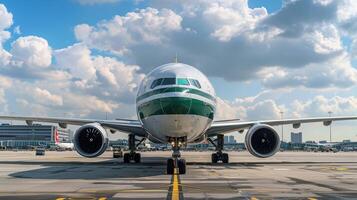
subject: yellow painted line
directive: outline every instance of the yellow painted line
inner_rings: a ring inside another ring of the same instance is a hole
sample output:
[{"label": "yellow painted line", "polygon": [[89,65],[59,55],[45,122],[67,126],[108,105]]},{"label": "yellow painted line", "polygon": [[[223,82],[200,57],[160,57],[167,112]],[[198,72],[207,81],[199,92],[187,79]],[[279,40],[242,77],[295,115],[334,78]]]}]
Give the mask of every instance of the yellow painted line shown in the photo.
[{"label": "yellow painted line", "polygon": [[102,197],[98,198],[98,200],[107,200],[107,198],[105,197]]},{"label": "yellow painted line", "polygon": [[349,169],[345,167],[340,167],[335,169],[338,171],[347,171]]},{"label": "yellow painted line", "polygon": [[61,197],[60,198],[56,198],[56,200],[65,200],[65,198]]},{"label": "yellow painted line", "polygon": [[259,200],[259,199],[253,196],[252,198],[251,196],[251,200]]},{"label": "yellow painted line", "polygon": [[179,200],[179,192],[178,177],[178,171],[176,167],[174,170],[173,184],[172,195],[172,200]]},{"label": "yellow painted line", "polygon": [[311,197],[309,198],[307,199],[309,200],[318,200],[318,199]]}]

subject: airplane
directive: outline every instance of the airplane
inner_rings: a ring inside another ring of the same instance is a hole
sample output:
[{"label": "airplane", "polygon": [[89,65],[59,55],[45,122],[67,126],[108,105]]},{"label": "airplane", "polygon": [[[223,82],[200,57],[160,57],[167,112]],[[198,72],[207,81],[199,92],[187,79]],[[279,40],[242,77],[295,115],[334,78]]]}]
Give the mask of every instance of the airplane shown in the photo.
[{"label": "airplane", "polygon": [[61,150],[72,150],[74,149],[74,145],[73,142],[66,142],[60,141],[59,133],[57,129],[55,131],[54,137],[56,149]]},{"label": "airplane", "polygon": [[74,148],[74,144],[69,142],[68,143],[64,143],[62,142],[60,143],[56,143],[55,145],[57,149],[62,150],[73,150]]},{"label": "airplane", "polygon": [[241,132],[247,130],[245,137],[245,144],[249,152],[254,156],[262,158],[273,156],[280,148],[280,138],[274,126],[291,124],[294,128],[298,128],[304,123],[322,122],[325,127],[338,120],[356,120],[357,116],[329,117],[273,120],[243,121],[234,119],[230,120],[215,120],[216,102],[216,96],[214,88],[206,76],[195,67],[182,63],[174,62],[157,67],[147,74],[140,84],[136,98],[136,109],[138,119],[133,120],[129,119],[102,120],[96,119],[86,119],[43,117],[5,116],[0,116],[0,119],[11,120],[22,120],[29,124],[36,122],[57,123],[61,128],[65,128],[69,125],[76,125],[80,126],[75,132],[73,140],[75,150],[82,156],[90,158],[100,156],[107,149],[109,141],[108,133],[124,132],[128,134],[128,140],[129,152],[124,154],[124,163],[134,162],[141,163],[141,154],[136,152],[137,146],[146,139],[156,143],[170,144],[172,148],[172,157],[167,160],[166,169],[167,174],[173,174],[175,169],[178,168],[178,174],[186,174],[186,164],[185,159],[181,158],[180,148],[189,143],[198,143],[208,141],[215,145],[216,153],[211,154],[211,163],[229,163],[229,155],[223,152],[224,134],[236,131]]}]

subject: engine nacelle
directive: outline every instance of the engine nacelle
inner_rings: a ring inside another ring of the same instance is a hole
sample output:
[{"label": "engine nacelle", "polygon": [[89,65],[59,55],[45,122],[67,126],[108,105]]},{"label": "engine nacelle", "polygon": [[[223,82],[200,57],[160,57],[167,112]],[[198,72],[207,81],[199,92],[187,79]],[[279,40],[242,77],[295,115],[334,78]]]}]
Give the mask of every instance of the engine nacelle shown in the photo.
[{"label": "engine nacelle", "polygon": [[104,153],[108,146],[109,141],[106,130],[99,124],[97,123],[91,123],[82,126],[75,131],[73,142],[74,142],[74,146],[77,152],[81,155],[85,157],[96,157]]},{"label": "engine nacelle", "polygon": [[253,155],[257,157],[264,158],[272,156],[280,149],[280,138],[278,134],[274,129],[274,128],[268,125],[262,124],[258,124],[253,126],[248,130],[248,131],[245,137],[245,144],[248,151]]}]

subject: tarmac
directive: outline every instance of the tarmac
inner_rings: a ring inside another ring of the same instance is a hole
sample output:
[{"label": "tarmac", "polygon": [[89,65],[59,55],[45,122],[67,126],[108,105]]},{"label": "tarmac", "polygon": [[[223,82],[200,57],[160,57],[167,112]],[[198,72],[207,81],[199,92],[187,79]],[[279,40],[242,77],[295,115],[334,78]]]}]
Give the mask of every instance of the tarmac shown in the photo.
[{"label": "tarmac", "polygon": [[357,199],[357,152],[320,153],[310,152],[279,152],[273,157],[264,159],[256,158],[245,151],[241,152],[229,152],[230,164],[210,164],[211,152],[182,152],[182,156],[187,162],[187,173],[183,175],[166,175],[166,160],[172,153],[167,151],[142,152],[142,163],[124,164],[121,158],[113,159],[110,151],[97,158],[82,158],[75,151],[59,152],[47,151],[45,156],[36,156],[34,151],[0,151],[0,199],[54,199],[58,200],[73,199],[96,199],[100,200],[111,199],[250,199],[254,200],[261,199]]}]

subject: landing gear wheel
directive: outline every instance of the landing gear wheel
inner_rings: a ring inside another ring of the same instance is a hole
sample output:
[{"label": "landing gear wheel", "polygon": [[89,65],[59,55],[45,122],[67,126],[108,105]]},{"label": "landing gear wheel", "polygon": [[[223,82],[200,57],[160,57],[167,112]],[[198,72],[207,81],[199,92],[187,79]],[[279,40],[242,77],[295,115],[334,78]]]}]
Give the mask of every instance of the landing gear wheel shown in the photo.
[{"label": "landing gear wheel", "polygon": [[134,155],[134,159],[135,163],[140,163],[141,161],[141,154],[139,153],[135,153]]},{"label": "landing gear wheel", "polygon": [[179,159],[178,162],[179,174],[185,174],[186,172],[186,163],[185,159]]},{"label": "landing gear wheel", "polygon": [[125,153],[123,159],[124,163],[129,163],[130,161],[130,154],[129,153]]},{"label": "landing gear wheel", "polygon": [[167,160],[167,174],[170,175],[174,173],[175,163],[174,164],[174,159],[171,158]]},{"label": "landing gear wheel", "polygon": [[228,163],[229,161],[229,157],[227,153],[222,153],[222,162],[224,163]]},{"label": "landing gear wheel", "polygon": [[217,153],[212,153],[211,157],[212,163],[217,163],[218,161],[218,157]]}]

